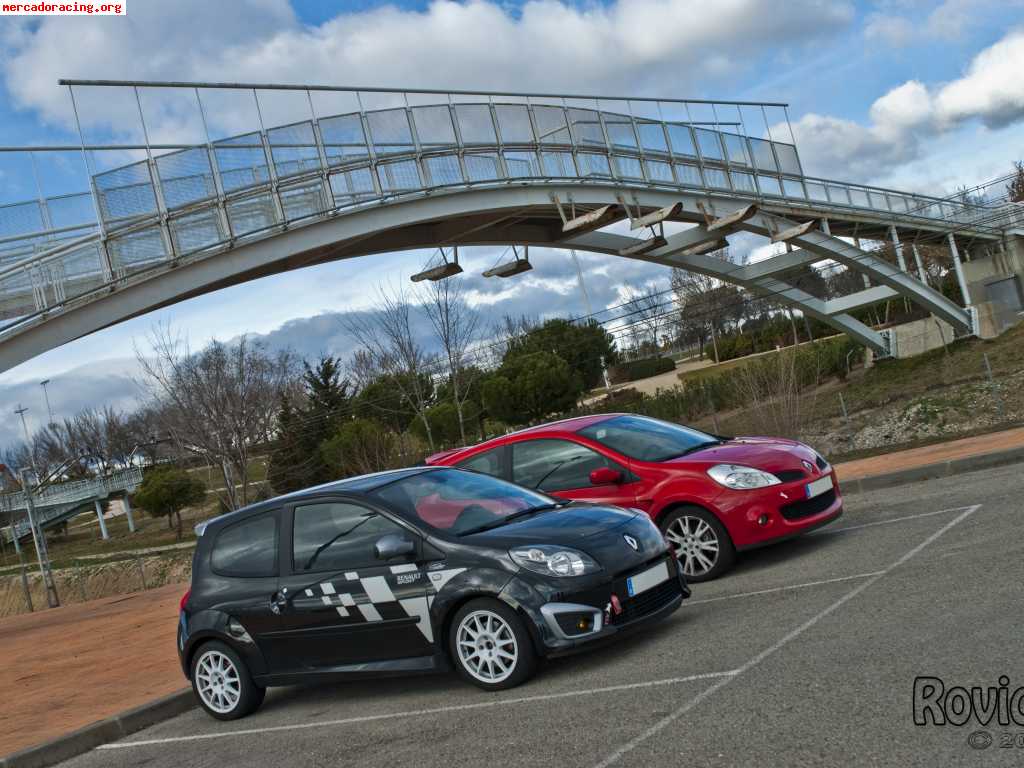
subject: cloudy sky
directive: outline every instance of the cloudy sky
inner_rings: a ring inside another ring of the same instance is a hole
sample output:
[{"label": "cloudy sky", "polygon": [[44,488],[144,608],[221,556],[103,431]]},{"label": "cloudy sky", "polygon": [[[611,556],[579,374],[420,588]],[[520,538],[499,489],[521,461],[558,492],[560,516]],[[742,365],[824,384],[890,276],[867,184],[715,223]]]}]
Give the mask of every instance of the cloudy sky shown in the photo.
[{"label": "cloudy sky", "polygon": [[[304,83],[372,86],[606,93],[787,102],[805,170],[816,175],[930,192],[948,191],[1005,173],[1024,150],[1024,0],[880,0],[876,3],[811,0],[532,0],[528,2],[392,2],[305,0],[129,0],[126,18],[0,18],[0,145],[77,142],[67,91],[57,86],[58,77]],[[198,345],[207,339],[259,333],[306,354],[351,351],[337,314],[365,308],[377,282],[401,283],[430,255],[415,251],[311,268],[225,290],[111,328],[40,356],[0,376],[0,446],[21,431],[11,412],[18,402],[28,407],[30,428],[43,422],[46,412],[38,382],[49,377],[51,400],[58,416],[102,401],[128,408],[136,396],[134,354],[155,322],[170,322]],[[571,259],[557,250],[531,253],[536,271],[511,283],[466,277],[476,306],[491,314],[583,314]],[[618,304],[626,286],[667,281],[660,268],[593,255],[581,255],[595,309]],[[134,106],[107,93],[80,93],[83,124],[89,140],[137,139]],[[145,102],[153,141],[198,140],[199,125],[180,111]],[[41,173],[47,195],[81,189],[80,156],[45,159]],[[0,203],[32,198],[36,192],[31,174],[12,156],[0,156]],[[252,127],[251,105],[224,102],[214,111],[215,131],[236,132]],[[481,250],[463,254],[469,274],[494,264],[499,254]],[[265,108],[286,115],[289,105],[272,103]]]}]

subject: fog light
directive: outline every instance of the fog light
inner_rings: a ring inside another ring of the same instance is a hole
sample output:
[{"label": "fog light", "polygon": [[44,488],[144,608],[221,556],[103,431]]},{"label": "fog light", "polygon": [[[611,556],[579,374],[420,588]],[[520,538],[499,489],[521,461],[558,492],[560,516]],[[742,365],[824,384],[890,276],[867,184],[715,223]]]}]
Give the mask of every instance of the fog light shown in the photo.
[{"label": "fog light", "polygon": [[758,524],[762,526],[767,525],[769,521],[769,516],[766,514],[761,514],[757,520]]},{"label": "fog light", "polygon": [[582,633],[590,631],[592,628],[592,621],[590,617],[582,617],[577,621],[576,626],[577,630]]}]

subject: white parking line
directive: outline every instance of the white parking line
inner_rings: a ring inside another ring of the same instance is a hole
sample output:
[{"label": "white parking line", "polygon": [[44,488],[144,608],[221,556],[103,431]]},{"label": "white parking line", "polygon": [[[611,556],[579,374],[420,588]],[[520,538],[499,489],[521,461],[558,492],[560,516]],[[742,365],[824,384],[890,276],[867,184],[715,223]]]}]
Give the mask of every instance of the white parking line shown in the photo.
[{"label": "white parking line", "polygon": [[721,679],[660,720],[597,764],[594,768],[607,768],[660,732],[729,683],[755,667],[882,578],[907,562],[928,546],[979,509],[981,505],[973,505],[930,535],[883,570],[857,586],[811,618],[790,632],[774,644],[763,650],[740,667],[735,673]]},{"label": "white parking line", "polygon": [[99,745],[96,749],[120,749],[144,746],[224,738],[236,736],[263,734],[273,732],[314,729],[371,722],[383,720],[441,714],[538,702],[671,685],[694,681],[728,677],[738,674],[736,669],[727,671],[703,673],[693,675],[556,693],[488,701],[466,704],[354,717],[325,721],[255,728],[215,733],[197,734],[185,736],[121,742]]},{"label": "white parking line", "polygon": [[809,536],[824,535],[833,535],[875,526],[885,525],[944,514],[950,514],[956,512],[961,512],[973,507],[966,506],[909,515],[872,522],[853,525],[840,528],[826,528],[811,532]]},{"label": "white parking line", "polygon": [[877,576],[884,573],[883,571],[870,572],[816,581],[783,586],[779,587],[702,599],[698,600],[688,600],[683,606],[688,607],[699,604],[729,600],[761,595],[778,592],[823,585]]}]

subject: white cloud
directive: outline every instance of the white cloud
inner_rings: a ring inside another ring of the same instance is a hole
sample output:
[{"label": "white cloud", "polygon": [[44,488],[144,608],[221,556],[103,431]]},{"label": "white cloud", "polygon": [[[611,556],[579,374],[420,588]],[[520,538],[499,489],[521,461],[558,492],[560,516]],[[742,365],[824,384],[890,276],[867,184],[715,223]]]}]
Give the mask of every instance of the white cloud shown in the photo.
[{"label": "white cloud", "polygon": [[[300,23],[284,0],[251,0],[229,3],[183,0],[176,2],[134,3],[128,17],[93,19],[46,18],[34,28],[0,38],[0,58],[7,87],[18,107],[37,110],[46,120],[70,126],[68,95],[54,85],[58,77],[354,84],[418,87],[448,86],[463,88],[684,95],[754,69],[760,56],[773,56],[783,45],[810,45],[845,29],[854,18],[851,4],[799,0],[778,4],[746,0],[631,0],[576,6],[553,0],[530,0],[515,15],[494,2],[435,0],[422,13],[388,6],[368,11],[342,14],[314,28]],[[147,116],[159,131],[200,131],[191,94],[184,93],[180,103]],[[138,124],[130,91],[122,99],[108,91],[83,110],[93,122],[109,116],[122,126]],[[252,126],[251,96],[248,103],[213,111],[228,130],[235,116],[244,127]]]},{"label": "white cloud", "polygon": [[864,34],[869,41],[878,41],[891,46],[903,46],[916,35],[916,27],[909,19],[898,16],[891,16],[883,14],[871,14],[865,23]]},{"label": "white cloud", "polygon": [[926,13],[919,2],[883,3],[883,9],[869,14],[864,25],[864,35],[867,40],[895,47],[902,47],[918,41],[954,41],[962,38],[974,27],[979,25],[991,14],[1001,15],[1011,8],[1024,6],[1023,0],[943,0]]},{"label": "white cloud", "polygon": [[922,143],[948,134],[973,121],[978,121],[988,128],[998,129],[1020,121],[1024,114],[1024,30],[1014,30],[975,56],[962,76],[950,82],[930,87],[916,80],[910,80],[890,90],[870,105],[868,126],[849,120],[809,113],[792,124],[805,170],[822,176],[871,181],[899,166],[916,161],[922,155]]}]

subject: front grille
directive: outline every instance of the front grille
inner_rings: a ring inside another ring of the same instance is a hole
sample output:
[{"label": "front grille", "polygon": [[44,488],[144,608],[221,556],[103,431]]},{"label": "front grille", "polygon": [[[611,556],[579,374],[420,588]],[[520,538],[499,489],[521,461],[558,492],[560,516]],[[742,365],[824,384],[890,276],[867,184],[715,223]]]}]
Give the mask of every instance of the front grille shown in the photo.
[{"label": "front grille", "polygon": [[805,477],[805,472],[801,470],[784,470],[773,473],[781,482],[786,483],[796,481]]},{"label": "front grille", "polygon": [[835,502],[836,496],[835,488],[830,490],[814,498],[791,503],[781,507],[780,512],[783,517],[788,520],[797,520],[823,512]]},{"label": "front grille", "polygon": [[[622,602],[622,612],[613,618],[613,624],[625,624],[655,612],[666,605],[682,593],[679,581],[675,574],[670,571],[670,579],[634,597]],[[674,564],[669,563],[670,570],[675,568]]]}]

